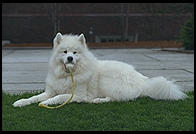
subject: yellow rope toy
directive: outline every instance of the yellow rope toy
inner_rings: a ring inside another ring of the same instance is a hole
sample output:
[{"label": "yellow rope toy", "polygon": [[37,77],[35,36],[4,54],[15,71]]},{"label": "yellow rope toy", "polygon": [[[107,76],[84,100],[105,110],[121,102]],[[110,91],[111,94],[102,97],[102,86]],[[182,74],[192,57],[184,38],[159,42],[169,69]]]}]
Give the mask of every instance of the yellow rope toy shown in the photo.
[{"label": "yellow rope toy", "polygon": [[74,93],[75,83],[73,78],[73,74],[71,69],[69,69],[70,75],[71,73],[72,87],[72,94],[70,98],[66,100],[63,104],[56,106],[53,107],[49,106],[39,103],[38,106],[41,107],[47,108],[50,109],[55,109],[56,107],[56,109],[61,107],[68,103],[69,102],[70,102],[73,97]]}]

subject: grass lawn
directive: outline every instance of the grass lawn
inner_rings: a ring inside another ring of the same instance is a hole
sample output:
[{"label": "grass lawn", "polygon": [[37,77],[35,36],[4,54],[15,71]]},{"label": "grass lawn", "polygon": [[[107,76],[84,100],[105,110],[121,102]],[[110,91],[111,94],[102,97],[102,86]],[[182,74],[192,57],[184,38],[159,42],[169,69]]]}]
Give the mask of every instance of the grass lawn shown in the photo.
[{"label": "grass lawn", "polygon": [[25,107],[19,108],[13,108],[12,103],[21,98],[27,98],[35,94],[27,93],[20,96],[13,96],[2,93],[2,131],[32,130],[43,130],[47,131],[58,130],[109,130],[138,130],[142,131],[149,130],[155,131],[164,130],[177,130],[194,131],[194,92],[188,93],[189,98],[185,100],[173,101],[156,101],[146,97],[144,98],[139,98],[135,101],[123,102],[112,102],[99,104],[77,103],[71,103],[66,105],[61,108],[52,110],[38,107],[38,103],[30,105]]}]

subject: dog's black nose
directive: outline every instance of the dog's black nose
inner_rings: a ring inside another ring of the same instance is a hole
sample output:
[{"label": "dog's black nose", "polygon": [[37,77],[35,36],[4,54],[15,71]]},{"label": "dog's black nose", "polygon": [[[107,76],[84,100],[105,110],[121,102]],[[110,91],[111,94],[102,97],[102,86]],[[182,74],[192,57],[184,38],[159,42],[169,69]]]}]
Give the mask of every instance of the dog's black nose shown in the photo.
[{"label": "dog's black nose", "polygon": [[73,61],[73,57],[69,56],[70,57],[67,57],[68,62],[72,62]]}]

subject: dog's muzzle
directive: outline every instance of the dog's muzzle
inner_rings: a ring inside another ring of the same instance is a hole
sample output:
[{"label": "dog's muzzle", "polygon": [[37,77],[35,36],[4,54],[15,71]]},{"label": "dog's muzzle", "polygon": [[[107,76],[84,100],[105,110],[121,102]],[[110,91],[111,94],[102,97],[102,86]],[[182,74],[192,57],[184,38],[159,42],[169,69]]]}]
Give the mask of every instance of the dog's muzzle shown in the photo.
[{"label": "dog's muzzle", "polygon": [[68,64],[64,64],[65,72],[70,73],[69,69],[73,70],[74,72],[74,65],[70,63]]}]

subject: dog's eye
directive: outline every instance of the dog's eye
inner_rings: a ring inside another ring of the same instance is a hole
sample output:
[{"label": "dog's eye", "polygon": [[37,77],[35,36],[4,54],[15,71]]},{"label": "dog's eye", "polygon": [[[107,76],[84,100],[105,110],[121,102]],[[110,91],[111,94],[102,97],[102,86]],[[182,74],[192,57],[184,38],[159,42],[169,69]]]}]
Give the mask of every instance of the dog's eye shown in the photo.
[{"label": "dog's eye", "polygon": [[78,52],[74,51],[73,54],[76,54]]},{"label": "dog's eye", "polygon": [[67,50],[65,50],[64,53],[67,54]]}]

